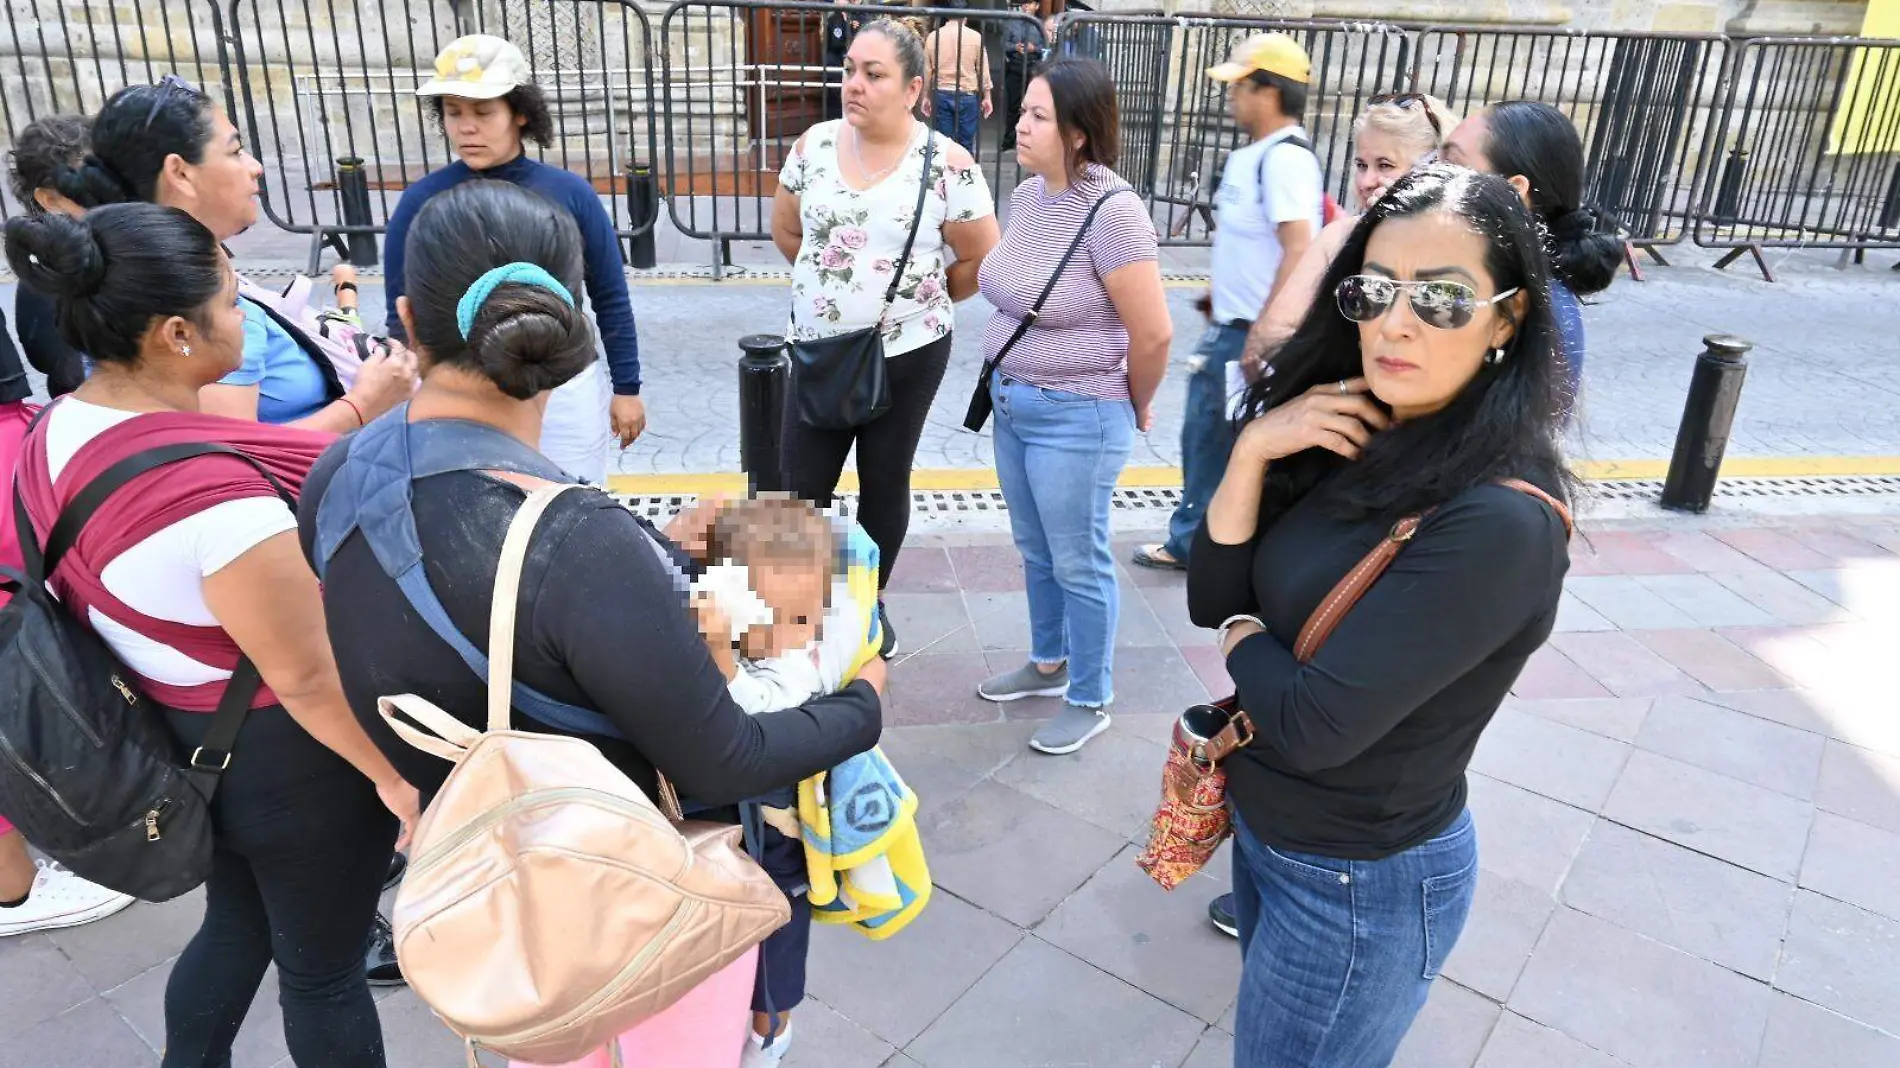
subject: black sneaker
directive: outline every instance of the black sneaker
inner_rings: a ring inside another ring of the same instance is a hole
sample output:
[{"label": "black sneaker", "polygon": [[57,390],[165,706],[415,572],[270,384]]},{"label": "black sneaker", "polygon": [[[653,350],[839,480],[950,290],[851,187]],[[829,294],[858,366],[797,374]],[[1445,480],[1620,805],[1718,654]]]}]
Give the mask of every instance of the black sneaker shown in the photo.
[{"label": "black sneaker", "polygon": [[1234,913],[1234,894],[1228,893],[1219,896],[1210,902],[1208,908],[1208,918],[1215,927],[1227,935],[1238,938],[1237,922]]},{"label": "black sneaker", "polygon": [[884,603],[880,599],[877,606],[877,611],[882,639],[880,649],[880,656],[887,660],[892,658],[897,654],[899,647],[897,635],[890,622]]},{"label": "black sneaker", "polygon": [[389,921],[378,912],[376,916],[365,956],[365,968],[368,985],[372,987],[393,987],[406,985],[399,966],[393,941],[393,931]]}]

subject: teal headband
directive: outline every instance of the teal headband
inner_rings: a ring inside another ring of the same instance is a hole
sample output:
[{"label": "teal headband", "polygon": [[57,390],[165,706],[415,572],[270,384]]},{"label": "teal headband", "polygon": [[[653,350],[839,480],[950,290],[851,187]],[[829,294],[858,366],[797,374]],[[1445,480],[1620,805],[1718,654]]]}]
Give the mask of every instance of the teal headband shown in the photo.
[{"label": "teal headband", "polygon": [[457,306],[457,317],[460,334],[465,341],[469,338],[476,318],[484,304],[498,287],[505,284],[518,284],[539,286],[558,295],[571,307],[576,304],[571,292],[550,273],[538,265],[526,262],[512,262],[487,271],[471,284],[460,299]]}]

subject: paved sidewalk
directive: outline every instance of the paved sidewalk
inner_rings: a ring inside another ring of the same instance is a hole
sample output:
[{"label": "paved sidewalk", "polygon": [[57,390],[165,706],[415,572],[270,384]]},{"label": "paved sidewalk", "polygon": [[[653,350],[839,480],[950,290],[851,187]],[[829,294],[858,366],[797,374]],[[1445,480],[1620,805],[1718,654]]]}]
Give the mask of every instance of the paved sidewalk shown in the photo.
[{"label": "paved sidewalk", "polygon": [[[1484,869],[1472,920],[1398,1062],[1405,1068],[1887,1068],[1900,1064],[1900,720],[1888,658],[1900,637],[1900,520],[1885,518],[1597,522],[1578,543],[1558,635],[1536,657],[1480,745],[1470,780]],[[1229,1064],[1238,954],[1203,921],[1204,903],[1227,885],[1224,864],[1165,895],[1134,868],[1174,711],[1227,686],[1209,634],[1188,626],[1179,576],[1124,572],[1115,727],[1072,758],[1040,757],[1022,744],[1052,701],[990,706],[971,694],[976,681],[1025,657],[1025,612],[1018,560],[1002,536],[923,537],[903,554],[889,604],[908,653],[894,668],[885,748],[919,793],[937,897],[913,928],[883,945],[831,928],[815,936],[812,989],[788,1068],[1222,1068]],[[72,930],[0,941],[0,1063],[35,1068],[144,1068],[157,1062],[164,978],[201,907],[197,896]],[[406,990],[381,1000],[392,1068],[454,1068],[459,1047]],[[273,989],[267,986],[238,1044],[238,1068],[288,1067]]]}]

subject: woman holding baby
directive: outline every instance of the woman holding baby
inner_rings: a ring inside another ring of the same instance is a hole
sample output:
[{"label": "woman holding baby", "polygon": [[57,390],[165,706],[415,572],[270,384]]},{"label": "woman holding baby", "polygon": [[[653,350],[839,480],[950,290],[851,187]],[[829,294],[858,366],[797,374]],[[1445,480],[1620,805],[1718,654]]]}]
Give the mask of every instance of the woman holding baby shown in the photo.
[{"label": "woman holding baby", "polygon": [[[750,715],[735,701],[684,594],[684,577],[700,570],[686,550],[598,490],[560,495],[536,530],[523,573],[516,628],[515,679],[559,702],[598,711],[623,737],[583,736],[650,794],[663,773],[684,796],[702,805],[728,805],[784,788],[872,747],[880,734],[884,663],[874,657],[848,686],[781,711]],[[538,441],[550,391],[589,367],[596,356],[591,328],[570,297],[581,284],[581,238],[570,216],[546,210],[537,195],[505,183],[469,183],[435,197],[418,213],[407,237],[406,293],[397,306],[423,371],[420,391],[393,419],[462,421],[501,432],[531,449]],[[349,704],[380,749],[429,802],[452,766],[401,743],[376,714],[378,696],[413,693],[481,728],[485,682],[414,612],[359,530],[326,555],[324,599],[330,610],[330,634]],[[486,648],[492,586],[505,530],[537,478],[485,471],[454,471],[413,480],[409,488],[424,570],[454,626],[479,648]],[[318,515],[334,479],[340,486],[347,444],[328,452],[306,484],[301,519],[307,553],[318,550]],[[705,546],[704,513],[691,513],[674,531]],[[542,733],[573,734],[515,710],[514,726]],[[823,609],[791,606],[783,621],[764,590],[776,624]],[[516,279],[485,288],[477,282],[506,266]]]}]

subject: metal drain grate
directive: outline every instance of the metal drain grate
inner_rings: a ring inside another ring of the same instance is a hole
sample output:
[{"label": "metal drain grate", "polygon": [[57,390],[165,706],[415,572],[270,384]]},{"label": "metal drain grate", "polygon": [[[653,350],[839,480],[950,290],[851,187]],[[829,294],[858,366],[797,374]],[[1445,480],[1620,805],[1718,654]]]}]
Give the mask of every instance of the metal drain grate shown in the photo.
[{"label": "metal drain grate", "polygon": [[[1814,477],[1731,478],[1718,483],[1715,497],[1739,502],[1768,498],[1834,498],[1900,494],[1900,476],[1820,476]],[[912,496],[914,514],[946,517],[1006,514],[1008,506],[1000,489],[915,491]],[[1177,487],[1126,487],[1115,490],[1110,503],[1119,512],[1170,512],[1177,506],[1182,491]],[[1659,479],[1598,481],[1587,485],[1584,496],[1601,501],[1644,503],[1656,501],[1664,482]],[[620,497],[629,508],[651,521],[661,523],[696,500],[694,495]],[[856,506],[856,494],[839,497],[847,512]]]}]

